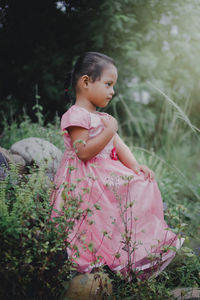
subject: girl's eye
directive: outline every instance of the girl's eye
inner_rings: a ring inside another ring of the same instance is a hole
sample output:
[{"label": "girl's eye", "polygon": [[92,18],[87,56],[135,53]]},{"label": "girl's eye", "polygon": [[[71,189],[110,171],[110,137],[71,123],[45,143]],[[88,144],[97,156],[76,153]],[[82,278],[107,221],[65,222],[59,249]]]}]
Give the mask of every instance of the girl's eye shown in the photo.
[{"label": "girl's eye", "polygon": [[111,83],[106,83],[106,85],[111,86]]}]

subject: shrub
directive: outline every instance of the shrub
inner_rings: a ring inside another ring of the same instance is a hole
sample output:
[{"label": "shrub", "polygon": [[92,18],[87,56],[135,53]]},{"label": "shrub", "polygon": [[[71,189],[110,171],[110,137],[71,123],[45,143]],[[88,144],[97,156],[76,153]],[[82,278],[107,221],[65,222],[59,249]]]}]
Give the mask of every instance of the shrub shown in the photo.
[{"label": "shrub", "polygon": [[60,218],[56,222],[60,225],[55,227],[55,221],[50,220],[50,216],[52,208],[49,202],[50,189],[47,185],[47,178],[45,175],[44,168],[34,169],[28,174],[19,179],[16,169],[12,166],[6,179],[0,182],[0,238],[2,242],[0,244],[0,278],[1,284],[0,295],[0,299],[55,299],[58,295],[62,286],[61,284],[64,279],[66,280],[69,274],[69,267],[70,263],[67,259],[66,246],[66,234],[64,230],[61,230],[65,225],[66,219]]}]

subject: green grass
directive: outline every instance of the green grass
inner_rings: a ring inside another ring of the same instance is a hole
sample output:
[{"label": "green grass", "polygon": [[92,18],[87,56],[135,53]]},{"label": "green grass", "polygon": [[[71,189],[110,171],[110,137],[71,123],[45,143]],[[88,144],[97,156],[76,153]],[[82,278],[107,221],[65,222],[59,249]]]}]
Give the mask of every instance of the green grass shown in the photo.
[{"label": "green grass", "polygon": [[8,122],[6,118],[4,118],[2,123],[3,125],[3,131],[1,137],[0,145],[5,148],[8,149],[16,142],[22,139],[32,137],[38,137],[47,140],[52,143],[60,149],[64,151],[64,145],[60,128],[60,119],[56,114],[54,122],[45,124],[45,119],[42,113],[42,107],[39,105],[34,106],[35,114],[38,122],[33,122],[30,118],[25,112],[21,117],[20,122],[12,119]]}]

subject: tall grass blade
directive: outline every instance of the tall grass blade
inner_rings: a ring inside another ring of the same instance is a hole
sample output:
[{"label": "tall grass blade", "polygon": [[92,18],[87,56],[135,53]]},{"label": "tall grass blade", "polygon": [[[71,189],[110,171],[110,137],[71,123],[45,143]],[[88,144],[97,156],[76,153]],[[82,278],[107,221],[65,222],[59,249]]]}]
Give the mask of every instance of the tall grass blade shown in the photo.
[{"label": "tall grass blade", "polygon": [[187,116],[179,106],[171,99],[162,91],[157,87],[152,84],[152,83],[148,81],[148,84],[164,96],[169,103],[174,107],[176,108],[180,115],[179,118],[180,118],[185,121],[192,130],[194,132],[198,131],[199,133],[200,131],[200,129],[193,125]]}]

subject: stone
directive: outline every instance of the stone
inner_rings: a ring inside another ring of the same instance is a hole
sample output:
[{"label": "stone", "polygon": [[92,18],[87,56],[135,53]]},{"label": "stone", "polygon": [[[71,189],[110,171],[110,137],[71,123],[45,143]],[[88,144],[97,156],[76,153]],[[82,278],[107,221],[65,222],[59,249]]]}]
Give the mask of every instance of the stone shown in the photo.
[{"label": "stone", "polygon": [[0,147],[0,153],[2,153],[2,155],[7,159],[5,160],[10,161],[10,156],[9,158],[10,154],[9,151],[7,149]]},{"label": "stone", "polygon": [[102,272],[97,272],[99,273],[88,274],[88,273],[84,274],[80,274],[74,277],[69,283],[68,289],[67,290],[62,299],[62,300],[66,299],[73,300],[102,300],[106,298],[104,297],[111,295],[112,291],[112,286],[111,281],[108,276],[104,273]]},{"label": "stone", "polygon": [[196,300],[200,299],[200,289],[196,288],[177,288],[173,290],[172,289],[171,293],[176,299],[183,300]]},{"label": "stone", "polygon": [[17,154],[21,156],[25,161],[27,165],[31,165],[34,161],[38,167],[39,166],[43,163],[43,162],[47,164],[47,168],[55,172],[61,160],[62,154],[61,150],[51,143],[45,140],[39,138],[35,138],[31,137],[33,138],[28,138],[21,140],[17,142],[11,146],[11,151],[13,154]]},{"label": "stone", "polygon": [[3,153],[0,152],[0,180],[4,180],[6,177],[7,176],[8,162],[6,158],[3,154]]},{"label": "stone", "polygon": [[7,159],[3,153],[1,151],[0,153],[0,166],[7,168],[8,168],[8,163]]},{"label": "stone", "polygon": [[[10,151],[1,147],[0,148],[0,152],[5,158],[7,162],[8,165],[10,163],[11,163],[17,166],[19,172],[22,173],[24,172],[25,165],[26,165],[25,161],[20,155],[12,154],[11,155]],[[7,165],[7,169],[9,166]]]},{"label": "stone", "polygon": [[15,164],[18,165],[25,167],[26,164],[24,159],[19,155],[15,154],[11,154],[10,157],[10,161]]}]

